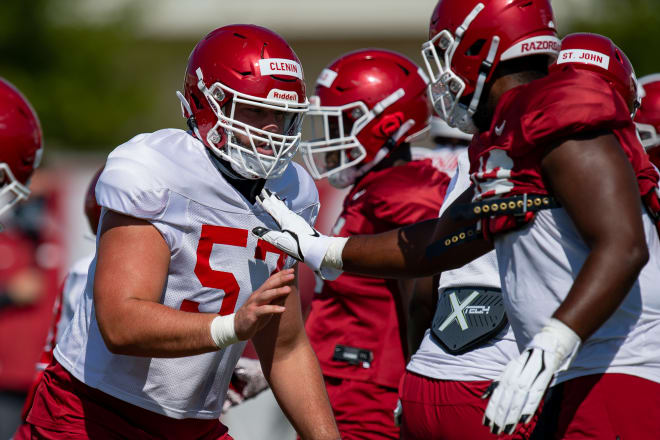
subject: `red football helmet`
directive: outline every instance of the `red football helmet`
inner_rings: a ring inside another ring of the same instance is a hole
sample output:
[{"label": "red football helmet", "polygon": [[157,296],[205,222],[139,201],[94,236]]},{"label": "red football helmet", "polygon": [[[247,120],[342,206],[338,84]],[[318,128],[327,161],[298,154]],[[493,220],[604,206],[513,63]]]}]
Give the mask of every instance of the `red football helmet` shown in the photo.
[{"label": "red football helmet", "polygon": [[95,195],[95,187],[103,170],[102,166],[94,175],[87,189],[84,201],[84,213],[87,218],[93,233],[96,234],[100,220],[101,208],[98,204]]},{"label": "red football helmet", "polygon": [[42,134],[40,124],[36,114],[27,100],[17,89],[4,79],[0,78],[0,215],[6,212],[16,203],[27,198],[30,192],[27,186],[34,169],[38,167],[42,154]]},{"label": "red football helmet", "polygon": [[641,100],[641,105],[634,119],[639,133],[642,144],[647,151],[652,161],[656,166],[660,167],[660,126],[660,74],[652,74],[639,79],[639,85]]},{"label": "red football helmet", "polygon": [[[429,127],[431,111],[426,91],[428,79],[422,69],[405,56],[391,51],[379,49],[363,49],[343,55],[323,70],[316,83],[315,95],[311,99],[309,115],[312,126],[312,137],[302,142],[303,158],[312,176],[317,179],[328,177],[331,184],[341,188],[353,184],[356,178],[363,175],[383,159],[395,148]],[[321,136],[317,136],[318,128],[316,121],[320,122]]]},{"label": "red football helmet", "polygon": [[[543,54],[549,56],[552,62],[559,51],[560,41],[556,35],[552,9],[549,0],[491,0],[487,2],[475,0],[440,0],[436,6],[430,21],[429,39],[422,47],[422,53],[431,81],[429,92],[436,111],[449,125],[474,134],[477,130],[471,118],[476,112],[484,86],[489,81],[500,62],[526,56]],[[472,96],[468,105],[458,101]]]},{"label": "red football helmet", "polygon": [[638,90],[637,81],[633,67],[626,55],[607,37],[591,33],[574,33],[564,37],[561,44],[561,49],[556,63],[549,68],[552,71],[561,69],[568,65],[578,68],[594,71],[606,79],[613,88],[617,90],[628,104],[632,115],[639,106]]},{"label": "red football helmet", "polygon": [[[182,104],[182,111],[195,135],[220,157],[229,162],[234,170],[245,178],[272,178],[281,175],[298,149],[303,115],[308,109],[303,72],[299,59],[283,38],[268,29],[253,25],[229,25],[213,31],[198,43],[190,55],[184,82],[184,94],[176,92]],[[281,133],[274,133],[238,120],[235,116],[236,104],[246,104],[260,111],[275,111],[283,120]]]}]

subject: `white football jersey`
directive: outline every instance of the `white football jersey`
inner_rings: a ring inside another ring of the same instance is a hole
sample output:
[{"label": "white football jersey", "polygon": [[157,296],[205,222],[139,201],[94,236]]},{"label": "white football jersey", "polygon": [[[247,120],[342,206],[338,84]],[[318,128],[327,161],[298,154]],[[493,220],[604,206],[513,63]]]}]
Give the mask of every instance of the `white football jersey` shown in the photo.
[{"label": "white football jersey", "polygon": [[[495,242],[505,297],[505,307],[521,350],[544,327],[554,312],[565,298],[588,254],[589,250],[564,208],[538,211],[533,222],[522,229],[497,236]],[[610,318],[589,338],[583,343],[574,360],[567,370],[559,373],[555,383],[583,376],[607,372],[633,375],[660,383],[660,244],[655,226],[643,209],[643,221],[650,258],[628,295]]]},{"label": "white football jersey", "polygon": [[95,255],[91,254],[76,261],[73,265],[68,273],[64,282],[61,299],[62,303],[61,313],[57,324],[56,343],[60,340],[64,331],[71,321],[78,306],[78,304],[86,286],[87,276],[89,267]]},{"label": "white football jersey", "polygon": [[[203,144],[183,130],[166,129],[149,134],[141,134],[117,148],[110,154],[96,188],[96,198],[104,213],[108,209],[151,222],[161,233],[171,252],[169,271],[161,301],[165,306],[180,310],[227,314],[233,313],[276,270],[293,266],[296,261],[250,233],[254,227],[276,228],[274,221],[259,205],[253,205],[231,186],[214,166]],[[95,316],[92,292],[96,259],[90,268],[86,289],[73,319],[55,350],[55,357],[74,376],[88,385],[134,405],[175,418],[217,418],[220,414],[232,372],[246,343],[237,343],[219,351],[181,358],[155,358],[118,355],[108,351],[101,336]],[[292,162],[281,177],[267,181],[266,186],[285,200],[286,205],[313,225],[319,208],[318,194],[312,179],[301,166]]]},{"label": "white football jersey", "polygon": [[411,156],[412,160],[419,160],[430,159],[434,167],[440,171],[448,175],[453,175],[458,165],[459,157],[463,151],[468,149],[465,147],[439,146],[433,148],[417,147],[411,147]]},{"label": "white football jersey", "polygon": [[[428,377],[445,380],[470,381],[494,379],[498,377],[506,364],[519,353],[511,328],[508,324],[498,335],[480,347],[459,355],[454,355],[447,352],[434,342],[428,329],[418,350],[411,358],[406,370]],[[440,278],[439,293],[448,288],[461,287],[475,287],[500,288],[500,282],[495,251],[492,251],[456,270],[443,272]],[[440,211],[440,215],[470,186],[469,173],[469,162],[467,151],[463,151],[458,157],[458,168],[452,178]]]}]

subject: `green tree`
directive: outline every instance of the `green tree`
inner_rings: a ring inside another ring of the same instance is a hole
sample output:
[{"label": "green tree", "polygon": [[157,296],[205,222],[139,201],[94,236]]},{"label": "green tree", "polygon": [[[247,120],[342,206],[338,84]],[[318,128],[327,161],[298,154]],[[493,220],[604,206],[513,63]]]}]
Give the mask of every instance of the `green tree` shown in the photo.
[{"label": "green tree", "polygon": [[623,50],[632,62],[638,76],[660,72],[660,0],[597,0],[594,15],[588,19],[573,21],[569,32],[593,32],[608,36]]},{"label": "green tree", "polygon": [[129,8],[103,24],[82,24],[69,18],[78,5],[79,0],[4,0],[0,17],[0,75],[12,82],[26,95],[38,112],[43,128],[47,145],[65,145],[83,149],[116,144],[125,140],[124,129],[133,116],[148,109],[147,92],[134,80],[136,72],[125,67],[123,55],[132,43],[133,13]]}]

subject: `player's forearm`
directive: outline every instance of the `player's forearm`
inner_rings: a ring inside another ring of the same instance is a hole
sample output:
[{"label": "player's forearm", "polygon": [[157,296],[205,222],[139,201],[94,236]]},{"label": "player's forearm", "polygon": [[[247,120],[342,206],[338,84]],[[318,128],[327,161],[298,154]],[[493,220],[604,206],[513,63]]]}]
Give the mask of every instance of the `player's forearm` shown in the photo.
[{"label": "player's forearm", "polygon": [[108,348],[111,352],[118,354],[149,357],[179,357],[195,355],[218,350],[210,334],[211,321],[218,315],[207,313],[192,313],[175,310],[158,303],[136,299],[129,299],[110,316],[97,316],[101,333]]},{"label": "player's forearm", "polygon": [[616,310],[627,295],[638,276],[641,270],[648,260],[648,252],[645,243],[630,242],[606,245],[592,249],[574,282],[566,298],[555,312],[553,316],[566,324],[572,329],[584,340],[596,331]]},{"label": "player's forearm", "polygon": [[270,369],[264,371],[277,400],[290,421],[302,439],[327,440],[335,440],[340,438],[334,419],[317,359],[303,331],[294,345],[285,351],[275,352]]},{"label": "player's forearm", "polygon": [[447,214],[439,219],[432,219],[376,235],[363,235],[350,237],[342,251],[343,271],[384,278],[414,278],[428,276],[460,267],[492,249],[492,244],[483,240],[475,240],[451,247],[441,254],[427,255],[427,248],[438,240],[442,240],[464,227],[469,223],[451,220]]}]

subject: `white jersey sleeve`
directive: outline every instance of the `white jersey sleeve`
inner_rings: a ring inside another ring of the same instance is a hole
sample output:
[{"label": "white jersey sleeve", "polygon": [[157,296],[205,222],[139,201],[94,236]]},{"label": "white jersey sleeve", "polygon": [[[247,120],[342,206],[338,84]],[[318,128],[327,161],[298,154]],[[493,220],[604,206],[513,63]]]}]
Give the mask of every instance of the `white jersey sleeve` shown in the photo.
[{"label": "white jersey sleeve", "polygon": [[[459,355],[454,355],[447,352],[435,341],[429,328],[426,332],[419,349],[411,358],[406,370],[428,377],[445,380],[473,381],[478,380],[491,380],[497,378],[504,367],[518,352],[511,328],[508,324],[499,334],[486,343],[477,348]],[[495,251],[492,251],[458,269],[441,273],[439,289],[440,294],[447,289],[457,287],[472,287],[501,288]],[[469,173],[469,162],[466,150],[458,157],[458,167],[452,178],[440,211],[440,215],[470,186]]]},{"label": "white jersey sleeve", "polygon": [[57,323],[56,342],[59,342],[64,331],[71,321],[78,306],[80,299],[84,292],[87,280],[88,269],[94,257],[93,253],[82,258],[74,263],[67,275],[64,283],[61,297],[62,305],[61,313]]},{"label": "white jersey sleeve", "polygon": [[[147,220],[159,230],[170,250],[169,270],[160,302],[165,306],[178,310],[226,315],[236,311],[272,273],[295,264],[293,259],[251,233],[254,227],[276,228],[273,219],[257,204],[252,204],[229,184],[214,165],[205,146],[192,136],[181,130],[168,129],[138,136],[113,151],[109,157],[96,189],[97,200],[104,209]],[[140,357],[117,355],[108,351],[98,328],[93,303],[94,260],[91,266],[85,291],[71,323],[55,350],[55,358],[74,376],[88,385],[134,405],[175,418],[215,418],[220,415],[230,377],[246,343],[237,343],[216,352],[174,359]],[[280,178],[267,181],[266,186],[279,194],[290,208],[313,223],[318,212],[318,194],[311,178],[301,166],[291,163]]]}]

